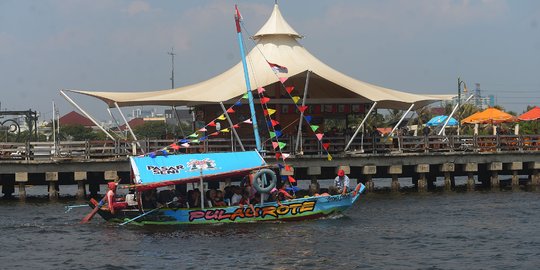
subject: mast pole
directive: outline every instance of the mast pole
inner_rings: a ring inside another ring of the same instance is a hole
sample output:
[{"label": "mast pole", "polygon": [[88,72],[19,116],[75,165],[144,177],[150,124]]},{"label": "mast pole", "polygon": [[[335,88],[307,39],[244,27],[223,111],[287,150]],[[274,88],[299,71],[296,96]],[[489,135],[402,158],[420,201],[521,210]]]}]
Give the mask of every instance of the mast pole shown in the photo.
[{"label": "mast pole", "polygon": [[235,6],[235,18],[237,34],[240,51],[243,67],[247,93],[248,97],[249,105],[251,113],[251,117],[254,134],[256,145],[257,150],[260,152],[262,149],[261,145],[261,141],[258,130],[258,127],[255,110],[253,96],[251,90],[251,85],[246,61],[245,50],[244,52],[242,33],[240,23],[241,19],[242,19],[236,4]]}]

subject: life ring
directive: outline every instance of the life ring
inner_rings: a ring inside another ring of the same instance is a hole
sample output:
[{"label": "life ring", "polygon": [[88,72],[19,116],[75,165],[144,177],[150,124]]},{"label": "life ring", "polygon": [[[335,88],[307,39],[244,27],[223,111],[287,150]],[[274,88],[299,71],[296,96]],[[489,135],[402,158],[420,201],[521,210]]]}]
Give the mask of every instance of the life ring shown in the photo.
[{"label": "life ring", "polygon": [[[253,182],[252,184],[255,189],[260,193],[268,193],[276,186],[277,182],[277,177],[275,172],[269,169],[262,169],[256,173],[253,178]],[[268,181],[268,176],[270,176],[270,180],[271,180],[267,187],[265,186]],[[267,176],[265,180],[264,176]]]}]

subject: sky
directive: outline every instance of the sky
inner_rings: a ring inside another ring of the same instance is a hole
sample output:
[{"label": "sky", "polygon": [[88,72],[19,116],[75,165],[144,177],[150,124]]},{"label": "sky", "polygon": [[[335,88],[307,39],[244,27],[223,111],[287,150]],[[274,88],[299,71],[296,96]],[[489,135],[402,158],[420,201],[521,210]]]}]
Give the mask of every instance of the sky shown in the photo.
[{"label": "sky", "polygon": [[[59,89],[74,89],[104,91],[145,91],[171,88],[171,57],[166,53],[175,48],[175,83],[177,87],[202,81],[219,74],[240,61],[233,16],[234,4],[238,4],[249,34],[255,34],[273,10],[274,0],[185,0],[181,1],[105,0],[0,0],[0,94],[1,110],[39,110],[43,119],[51,119],[53,100],[62,115],[75,109],[59,94]],[[495,95],[497,103],[507,109],[520,113],[529,105],[540,105],[540,1],[532,0],[341,0],[325,1],[303,0],[279,0],[279,7],[284,17],[295,30],[305,36],[300,43],[322,61],[342,72],[357,79],[385,87],[414,93],[457,94],[457,78],[461,77],[471,91],[479,82],[483,95]],[[85,109],[102,120],[106,118],[106,104],[96,99],[78,95],[71,95]]]}]

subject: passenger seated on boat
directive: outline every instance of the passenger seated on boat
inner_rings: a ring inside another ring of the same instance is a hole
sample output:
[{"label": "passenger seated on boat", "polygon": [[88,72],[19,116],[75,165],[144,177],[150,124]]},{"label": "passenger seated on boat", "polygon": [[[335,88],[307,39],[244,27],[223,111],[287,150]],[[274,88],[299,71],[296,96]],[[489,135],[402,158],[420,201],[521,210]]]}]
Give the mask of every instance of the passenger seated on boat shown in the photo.
[{"label": "passenger seated on boat", "polygon": [[215,201],[214,202],[214,206],[227,206],[227,203],[224,201],[223,194],[224,196],[223,191],[219,190],[217,190],[216,193]]},{"label": "passenger seated on boat", "polygon": [[243,190],[241,187],[237,186],[233,187],[233,189],[234,193],[231,198],[231,205],[239,205],[240,202],[242,198]]},{"label": "passenger seated on boat", "polygon": [[201,208],[201,204],[200,199],[201,201],[200,194],[201,194],[198,188],[197,189],[191,190],[188,193],[188,207],[193,208]]},{"label": "passenger seated on boat", "polygon": [[116,210],[123,209],[127,207],[127,202],[123,201],[121,202],[117,200],[115,192],[116,192],[117,184],[116,182],[109,182],[108,185],[109,190],[108,191],[106,195],[106,198],[109,209],[112,214],[115,214]]},{"label": "passenger seated on boat", "polygon": [[150,190],[148,190],[143,192],[142,195],[142,202],[143,208],[150,208],[152,209],[157,207],[157,191],[154,189]]},{"label": "passenger seated on boat", "polygon": [[158,205],[158,207],[162,206],[166,206],[168,203],[172,203],[175,196],[174,191],[170,189],[165,189],[167,190],[163,190],[159,191],[157,199]]},{"label": "passenger seated on boat", "polygon": [[244,205],[248,205],[255,214],[255,210],[250,198],[250,193],[248,189],[246,188],[245,187],[242,191],[242,196],[238,205],[239,207],[243,207]]},{"label": "passenger seated on boat", "polygon": [[205,200],[206,198],[205,205],[207,207],[215,207],[216,190],[214,189],[209,189],[208,191],[207,189]]},{"label": "passenger seated on boat", "polygon": [[350,181],[347,175],[346,176],[344,170],[340,169],[338,172],[338,176],[334,179],[334,185],[329,187],[329,193],[332,195],[337,195],[339,194],[344,195],[348,192],[350,191],[349,184]]}]

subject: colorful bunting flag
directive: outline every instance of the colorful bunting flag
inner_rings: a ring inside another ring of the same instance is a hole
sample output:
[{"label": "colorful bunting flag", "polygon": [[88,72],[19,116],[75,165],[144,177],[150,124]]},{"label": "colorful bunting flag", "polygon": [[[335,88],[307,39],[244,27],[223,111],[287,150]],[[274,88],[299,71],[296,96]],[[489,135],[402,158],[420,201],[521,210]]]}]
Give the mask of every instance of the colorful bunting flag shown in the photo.
[{"label": "colorful bunting flag", "polygon": [[236,106],[241,106],[242,104],[243,103],[239,100],[235,103],[233,104]]},{"label": "colorful bunting flag", "polygon": [[314,130],[314,132],[320,127],[318,125],[310,125],[310,126],[313,132]]},{"label": "colorful bunting flag", "polygon": [[259,87],[258,90],[258,94],[260,94],[266,91],[265,90],[263,87]]},{"label": "colorful bunting flag", "polygon": [[190,147],[190,144],[189,143],[185,143],[180,146],[182,146],[186,148]]},{"label": "colorful bunting flag", "polygon": [[279,146],[278,142],[272,142],[273,149],[275,149]]},{"label": "colorful bunting flag", "polygon": [[286,90],[290,95],[293,90],[294,90],[294,86],[289,86],[285,87]]},{"label": "colorful bunting flag", "polygon": [[169,146],[174,150],[179,150],[180,148],[180,146],[178,144],[174,143]]},{"label": "colorful bunting flag", "polygon": [[279,125],[279,122],[275,120],[272,119],[271,122],[272,127],[275,127],[273,126]]},{"label": "colorful bunting flag", "polygon": [[295,183],[296,181],[292,176],[288,176],[288,181],[291,183]]},{"label": "colorful bunting flag", "polygon": [[285,83],[283,82],[287,81],[288,78],[286,77],[281,77],[278,79],[282,82],[280,83]]},{"label": "colorful bunting flag", "polygon": [[280,169],[283,169],[284,167],[284,165],[279,163],[277,164]]},{"label": "colorful bunting flag", "polygon": [[328,161],[331,161],[332,159],[332,157],[329,153],[327,156]]},{"label": "colorful bunting flag", "polygon": [[276,137],[276,136],[275,132],[270,131],[269,134],[270,134],[270,138],[272,138]]},{"label": "colorful bunting flag", "polygon": [[236,129],[239,128],[239,124],[234,124],[233,127],[234,128]]},{"label": "colorful bunting flag", "polygon": [[280,150],[283,149],[286,145],[286,143],[282,142],[280,142],[278,143]]},{"label": "colorful bunting flag", "polygon": [[226,118],[224,114],[223,114],[218,117],[216,118],[219,120],[225,120]]},{"label": "colorful bunting flag", "polygon": [[203,141],[207,139],[208,137],[209,136],[204,136],[200,138],[199,137],[199,141]]},{"label": "colorful bunting flag", "polygon": [[253,124],[252,123],[251,119],[246,119],[248,120],[244,120],[243,123],[249,124]]},{"label": "colorful bunting flag", "polygon": [[191,134],[187,137],[190,138],[197,138],[198,136],[198,134],[196,133],[192,133],[194,134]]},{"label": "colorful bunting flag", "polygon": [[285,170],[288,171],[292,171],[292,167],[289,165],[285,165]]},{"label": "colorful bunting flag", "polygon": [[277,160],[283,155],[279,152],[276,152],[275,155],[275,156]]},{"label": "colorful bunting flag", "polygon": [[207,125],[210,126],[215,127],[216,125],[214,121],[212,121]]},{"label": "colorful bunting flag", "polygon": [[235,110],[231,107],[232,108],[229,108],[225,111],[228,113],[235,113]]},{"label": "colorful bunting flag", "polygon": [[312,116],[305,116],[306,121],[309,123],[311,122],[312,118]]},{"label": "colorful bunting flag", "polygon": [[219,135],[219,132],[215,132],[213,133],[212,133],[208,136],[215,136]]},{"label": "colorful bunting flag", "polygon": [[285,153],[282,154],[283,160],[287,159],[290,155],[291,154]]},{"label": "colorful bunting flag", "polygon": [[203,127],[204,128],[202,128],[197,131],[202,132],[206,132],[207,130],[207,129]]},{"label": "colorful bunting flag", "polygon": [[230,129],[229,128],[225,128],[225,129],[220,130],[220,132],[224,132],[225,133],[230,132]]},{"label": "colorful bunting flag", "polygon": [[155,152],[151,152],[150,154],[149,152],[149,157],[154,158],[156,157],[156,153]]},{"label": "colorful bunting flag", "polygon": [[298,108],[300,112],[304,112],[308,107],[309,106],[299,106]]},{"label": "colorful bunting flag", "polygon": [[276,130],[275,133],[275,134],[277,137],[281,137],[282,136],[282,132],[280,130]]},{"label": "colorful bunting flag", "polygon": [[260,100],[261,104],[265,104],[269,102],[270,100],[270,98],[266,97],[261,97]]},{"label": "colorful bunting flag", "polygon": [[198,140],[191,140],[191,143],[200,143],[200,141]]},{"label": "colorful bunting flag", "polygon": [[186,139],[182,139],[178,142],[183,143],[185,143],[190,141]]},{"label": "colorful bunting flag", "polygon": [[248,99],[248,95],[246,92],[242,97],[242,99]]},{"label": "colorful bunting flag", "polygon": [[288,73],[288,69],[284,66],[283,66],[269,62],[267,60],[267,62],[270,66],[273,71],[277,73]]},{"label": "colorful bunting flag", "polygon": [[267,111],[267,115],[271,115],[270,116],[274,114],[276,111],[275,109],[270,109],[270,108],[265,111]]},{"label": "colorful bunting flag", "polygon": [[323,148],[326,150],[328,150],[328,149],[330,145],[330,143],[322,143]]},{"label": "colorful bunting flag", "polygon": [[301,98],[298,96],[293,96],[292,99],[296,105],[297,102],[298,104],[298,102]]},{"label": "colorful bunting flag", "polygon": [[322,133],[317,133],[316,136],[317,137],[319,141],[323,138],[324,134]]}]

